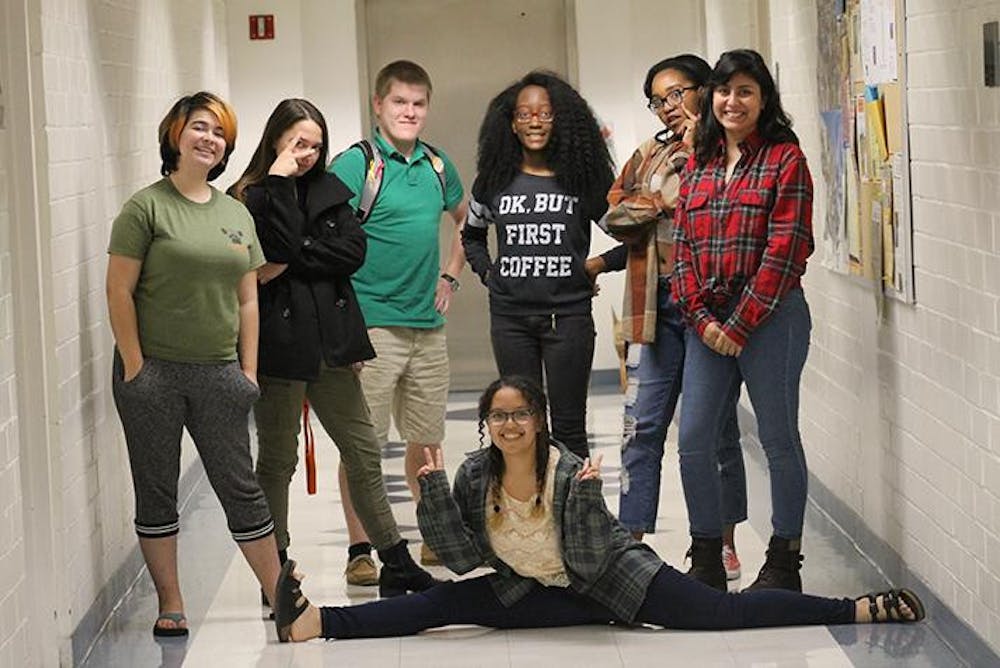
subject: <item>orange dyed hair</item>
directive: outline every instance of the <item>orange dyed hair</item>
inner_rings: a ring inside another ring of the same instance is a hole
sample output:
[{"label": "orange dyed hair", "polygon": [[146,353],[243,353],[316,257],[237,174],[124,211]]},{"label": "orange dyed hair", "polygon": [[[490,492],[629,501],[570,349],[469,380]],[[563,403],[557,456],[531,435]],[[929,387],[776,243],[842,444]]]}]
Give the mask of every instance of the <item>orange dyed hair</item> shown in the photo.
[{"label": "orange dyed hair", "polygon": [[223,134],[226,144],[226,149],[223,160],[208,173],[208,181],[213,180],[225,170],[228,159],[234,149],[237,132],[237,119],[233,108],[225,101],[211,92],[201,91],[192,95],[180,98],[162,120],[159,126],[159,133],[160,152],[162,161],[161,175],[166,176],[177,170],[177,163],[179,156],[179,138],[191,114],[195,111],[203,109],[213,114],[218,120],[223,129]]}]

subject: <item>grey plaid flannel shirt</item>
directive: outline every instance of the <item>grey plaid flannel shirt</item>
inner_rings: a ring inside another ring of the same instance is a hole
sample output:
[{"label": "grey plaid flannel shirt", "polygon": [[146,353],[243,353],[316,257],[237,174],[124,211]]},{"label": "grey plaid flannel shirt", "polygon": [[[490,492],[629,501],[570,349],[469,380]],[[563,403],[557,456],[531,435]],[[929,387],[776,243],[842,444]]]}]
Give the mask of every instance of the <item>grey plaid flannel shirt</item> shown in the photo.
[{"label": "grey plaid flannel shirt", "polygon": [[[608,510],[604,502],[600,480],[577,481],[575,475],[582,466],[581,460],[560,445],[554,444],[561,449],[555,479],[553,510],[556,528],[560,535],[563,561],[572,589],[604,605],[621,620],[631,624],[643,602],[648,586],[663,562],[648,546],[635,540]],[[437,471],[420,478],[421,499],[417,509],[418,524],[423,538],[444,564],[457,574],[463,574],[481,566],[492,567],[496,572],[488,577],[495,593],[503,605],[510,606],[540,583],[517,574],[493,552],[485,525],[489,462],[486,448],[469,453],[456,474],[453,492],[449,493],[446,472]]]}]

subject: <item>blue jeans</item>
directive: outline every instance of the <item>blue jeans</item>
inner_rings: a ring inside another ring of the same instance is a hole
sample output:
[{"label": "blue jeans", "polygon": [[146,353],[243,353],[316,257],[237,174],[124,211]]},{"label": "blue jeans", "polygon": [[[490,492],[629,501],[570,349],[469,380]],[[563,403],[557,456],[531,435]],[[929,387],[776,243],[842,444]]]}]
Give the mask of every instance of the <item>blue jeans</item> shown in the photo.
[{"label": "blue jeans", "polygon": [[[537,585],[526,595],[509,607],[503,607],[489,581],[493,574],[441,584],[422,592],[351,606],[321,608],[321,637],[338,639],[410,636],[426,629],[455,624],[470,624],[501,629],[558,627],[609,623],[618,620],[610,610],[572,589]],[[855,603],[851,599],[819,597],[781,589],[767,589],[728,594],[708,586],[664,564],[649,585],[635,621],[674,629],[713,630],[800,625],[846,624],[855,621]]]},{"label": "blue jeans", "polygon": [[[619,520],[631,532],[651,533],[655,531],[661,479],[661,466],[667,429],[672,419],[681,390],[685,353],[685,326],[681,312],[671,296],[669,281],[661,280],[658,290],[658,304],[655,343],[636,345],[637,350],[630,350],[630,360],[627,364],[628,385],[624,413]],[[739,388],[737,384],[729,413],[723,425],[718,445],[718,457],[722,482],[720,503],[722,524],[729,525],[740,523],[747,518],[746,482],[736,410]],[[638,365],[630,363],[633,352],[638,352]]]},{"label": "blue jeans", "polygon": [[808,352],[811,320],[808,306],[800,289],[794,289],[785,295],[775,312],[751,334],[739,357],[719,355],[707,347],[693,330],[688,331],[683,383],[684,400],[682,404],[679,434],[680,467],[692,538],[717,538],[721,535],[720,482],[717,445],[725,419],[733,410],[740,382],[745,383],[757,420],[759,437],[768,462],[771,491],[773,534],[781,538],[794,539],[801,537],[807,490],[807,469],[798,427],[799,391],[800,377]]},{"label": "blue jeans", "polygon": [[589,456],[589,449],[586,426],[587,399],[595,344],[595,330],[592,316],[590,312],[582,314],[516,316],[491,313],[491,341],[498,370],[501,376],[518,375],[529,378],[545,389],[549,404],[551,435],[583,459]]}]

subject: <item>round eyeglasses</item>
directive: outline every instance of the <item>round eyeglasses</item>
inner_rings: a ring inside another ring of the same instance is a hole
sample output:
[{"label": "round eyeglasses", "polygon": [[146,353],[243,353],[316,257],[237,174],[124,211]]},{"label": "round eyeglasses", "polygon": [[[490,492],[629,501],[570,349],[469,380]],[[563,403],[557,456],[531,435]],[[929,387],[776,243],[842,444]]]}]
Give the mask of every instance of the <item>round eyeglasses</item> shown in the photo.
[{"label": "round eyeglasses", "polygon": [[492,410],[487,414],[486,421],[493,426],[502,426],[511,418],[517,423],[522,425],[527,424],[531,421],[534,415],[534,410],[527,408],[508,412],[500,410]]},{"label": "round eyeglasses", "polygon": [[646,106],[651,112],[656,113],[665,106],[668,108],[674,108],[681,104],[684,98],[684,93],[689,90],[697,90],[698,86],[688,86],[686,87],[676,88],[668,92],[664,98],[658,96],[654,96],[650,98]]}]

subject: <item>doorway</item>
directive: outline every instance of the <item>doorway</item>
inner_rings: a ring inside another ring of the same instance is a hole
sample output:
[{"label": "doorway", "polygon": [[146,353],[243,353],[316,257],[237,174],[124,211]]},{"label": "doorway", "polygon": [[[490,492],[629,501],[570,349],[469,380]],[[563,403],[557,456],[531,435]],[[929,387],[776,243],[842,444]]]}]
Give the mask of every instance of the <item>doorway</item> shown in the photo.
[{"label": "doorway", "polygon": [[[479,127],[489,101],[505,87],[532,69],[543,68],[568,77],[568,25],[565,0],[423,0],[366,0],[360,19],[365,27],[367,78],[370,87],[380,67],[396,59],[411,59],[427,69],[433,83],[432,102],[423,138],[446,152],[458,168],[467,194],[475,175],[476,144]],[[486,291],[472,272],[464,270],[461,279],[463,289],[456,295],[449,310],[447,328],[452,390],[479,390],[497,375],[489,338],[488,300]],[[441,228],[441,250],[443,263],[453,231],[449,216]]]}]

